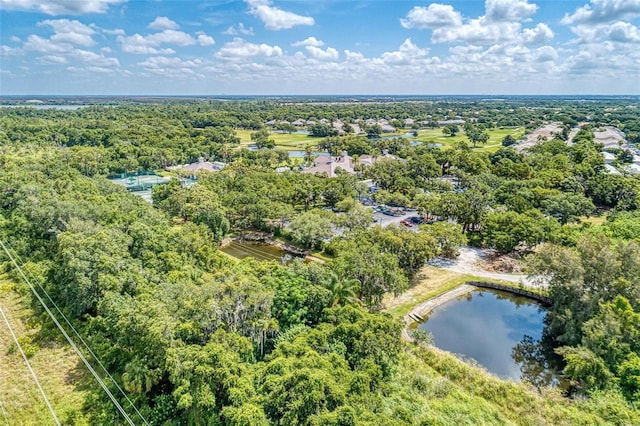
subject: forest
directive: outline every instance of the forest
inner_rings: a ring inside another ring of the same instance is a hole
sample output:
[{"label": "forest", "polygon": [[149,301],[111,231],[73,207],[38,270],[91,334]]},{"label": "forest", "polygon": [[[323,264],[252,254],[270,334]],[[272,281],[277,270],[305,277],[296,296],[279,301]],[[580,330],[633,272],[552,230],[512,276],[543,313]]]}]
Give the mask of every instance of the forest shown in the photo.
[{"label": "forest", "polygon": [[[640,149],[640,101],[620,98],[586,102],[553,99],[459,100],[387,102],[312,102],[257,99],[236,101],[172,100],[154,103],[117,102],[74,109],[0,108],[0,238],[8,248],[0,256],[0,277],[10,280],[40,329],[28,342],[34,349],[67,344],[6,253],[12,255],[28,278],[67,321],[92,350],[91,364],[101,363],[114,379],[107,384],[135,424],[200,425],[640,424],[640,175],[627,171]],[[385,310],[384,299],[411,289],[423,265],[436,256],[453,257],[464,244],[517,256],[553,302],[545,323],[545,338],[561,358],[572,389],[566,393],[498,379],[422,341],[403,340],[403,322]],[[219,250],[225,239],[246,233],[263,233],[312,254],[322,261],[281,263],[233,259]],[[99,386],[92,386],[79,407],[64,411],[63,424],[125,424],[122,415]],[[249,143],[294,129],[266,126],[267,121],[291,123],[295,121],[344,123],[339,132],[315,128],[297,148],[306,154],[296,159],[276,143],[250,148]],[[149,170],[172,178],[167,184],[154,187],[150,204],[107,178]],[[369,201],[414,210],[426,222],[415,229],[399,225],[382,226],[373,222]],[[303,172],[317,157],[316,150],[356,158],[353,174],[340,170],[335,177]],[[203,159],[227,164],[220,172],[184,173],[174,167]],[[561,130],[524,148],[519,137],[554,122]],[[608,126],[621,130],[627,143],[604,147],[595,133]],[[406,132],[419,136],[435,129],[450,143],[412,143]],[[383,120],[395,125],[397,132],[385,136],[367,120]],[[498,131],[508,135],[494,146],[486,143]],[[370,165],[356,164],[365,155],[378,159]],[[606,164],[603,151],[615,158]],[[458,125],[441,124],[453,120],[464,122]]]}]

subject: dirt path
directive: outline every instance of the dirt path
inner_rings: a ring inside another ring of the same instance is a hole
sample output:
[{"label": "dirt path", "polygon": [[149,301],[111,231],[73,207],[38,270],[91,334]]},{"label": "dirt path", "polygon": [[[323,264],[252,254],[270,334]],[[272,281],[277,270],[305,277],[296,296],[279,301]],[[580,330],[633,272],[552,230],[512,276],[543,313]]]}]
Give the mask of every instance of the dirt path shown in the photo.
[{"label": "dirt path", "polygon": [[428,265],[454,272],[471,275],[488,279],[499,280],[523,284],[524,286],[533,287],[533,281],[523,274],[518,274],[491,272],[485,269],[487,258],[492,252],[489,250],[470,247],[464,247],[460,248],[460,255],[454,259],[436,257]]}]

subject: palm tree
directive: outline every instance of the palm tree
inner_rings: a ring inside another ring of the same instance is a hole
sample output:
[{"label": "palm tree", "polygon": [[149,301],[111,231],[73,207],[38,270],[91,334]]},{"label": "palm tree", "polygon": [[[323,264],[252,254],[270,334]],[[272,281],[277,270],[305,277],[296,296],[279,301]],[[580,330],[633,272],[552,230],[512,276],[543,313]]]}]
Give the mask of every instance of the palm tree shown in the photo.
[{"label": "palm tree", "polygon": [[161,375],[159,369],[149,369],[147,365],[143,361],[136,357],[125,366],[125,372],[122,376],[123,384],[126,390],[133,393],[145,393],[150,391],[152,387],[160,381]]},{"label": "palm tree", "polygon": [[311,146],[307,146],[305,149],[305,153],[304,158],[306,164],[310,166],[314,165],[313,164],[314,159],[315,159],[313,155],[313,150]]},{"label": "palm tree", "polygon": [[335,273],[330,275],[327,285],[327,289],[331,292],[333,301],[332,306],[334,307],[339,305],[356,304],[360,303],[360,302],[357,296],[359,294],[361,283],[358,279],[352,279],[340,280]]}]

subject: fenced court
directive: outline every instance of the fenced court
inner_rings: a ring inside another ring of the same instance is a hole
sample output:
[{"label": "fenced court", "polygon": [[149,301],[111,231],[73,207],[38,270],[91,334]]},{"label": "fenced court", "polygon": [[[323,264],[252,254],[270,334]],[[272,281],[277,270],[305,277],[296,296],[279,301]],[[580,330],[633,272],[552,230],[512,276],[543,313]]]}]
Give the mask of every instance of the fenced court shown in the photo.
[{"label": "fenced court", "polygon": [[134,192],[144,191],[152,189],[155,185],[165,184],[169,182],[170,178],[157,175],[152,175],[148,174],[146,175],[142,175],[109,179],[114,183],[124,187],[129,191]]}]

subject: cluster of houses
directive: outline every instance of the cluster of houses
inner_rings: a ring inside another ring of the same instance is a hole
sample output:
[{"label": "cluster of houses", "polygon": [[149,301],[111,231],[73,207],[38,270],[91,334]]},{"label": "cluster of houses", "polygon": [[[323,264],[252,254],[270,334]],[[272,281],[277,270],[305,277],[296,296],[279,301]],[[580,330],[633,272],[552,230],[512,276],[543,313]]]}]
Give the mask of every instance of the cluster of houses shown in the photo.
[{"label": "cluster of houses", "polygon": [[[214,162],[207,161],[202,157],[200,157],[197,162],[181,165],[169,167],[168,169],[182,172],[183,175],[194,178],[197,176],[197,172],[205,171],[210,172],[216,172],[222,170],[226,165],[226,163],[217,161],[212,161]],[[193,173],[190,176],[189,173]]]},{"label": "cluster of houses", "polygon": [[370,166],[383,159],[394,159],[398,158],[390,154],[385,150],[382,155],[377,156],[367,155],[362,155],[355,158],[348,155],[344,150],[340,155],[336,157],[329,155],[321,155],[315,158],[312,166],[301,170],[302,173],[318,174],[326,174],[327,177],[335,177],[340,171],[352,174],[356,174],[356,166],[359,165],[363,167]]},{"label": "cluster of houses", "polygon": [[634,152],[633,160],[631,163],[622,165],[617,168],[612,164],[616,159],[616,155],[606,151],[603,151],[602,154],[604,158],[605,164],[605,168],[610,174],[614,174],[619,175],[623,173],[618,169],[622,169],[625,173],[634,174],[640,174],[640,152]]},{"label": "cluster of houses", "polygon": [[[317,124],[331,125],[340,134],[345,134],[344,125],[347,124],[352,128],[352,133],[357,135],[365,133],[364,128],[379,125],[383,133],[392,133],[401,130],[391,125],[389,120],[383,118],[379,119],[356,120],[352,123],[347,123],[339,119],[332,121],[325,119],[321,119],[317,121],[311,120],[297,119],[291,122],[284,120],[272,120],[265,122],[265,125],[272,128],[284,124],[290,124],[300,129],[312,127]],[[454,119],[437,121],[438,126],[455,125],[464,125],[466,121],[458,117]],[[408,118],[403,120],[404,124],[404,128],[411,128],[415,123],[414,119]],[[427,120],[421,121],[420,124],[425,126],[431,123],[431,116],[427,116]]]},{"label": "cluster of houses", "polygon": [[[617,128],[612,126],[604,126],[603,128],[597,129],[593,132],[596,138],[596,142],[603,144],[603,151],[600,153],[604,156],[605,168],[610,174],[640,174],[640,150],[634,145],[626,141],[624,133]],[[620,149],[620,148],[631,152],[633,156],[631,163],[621,164],[616,164],[616,155],[606,149]]]}]

